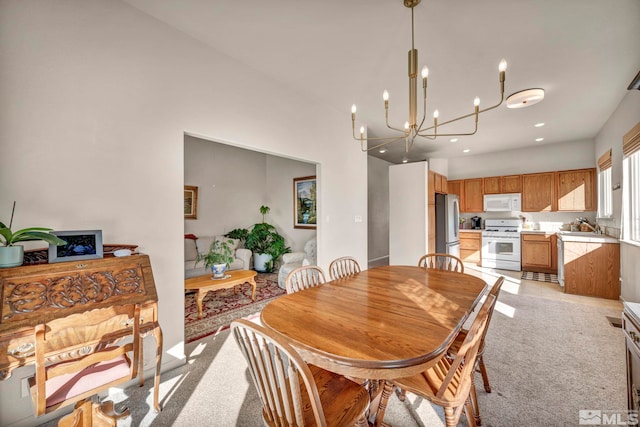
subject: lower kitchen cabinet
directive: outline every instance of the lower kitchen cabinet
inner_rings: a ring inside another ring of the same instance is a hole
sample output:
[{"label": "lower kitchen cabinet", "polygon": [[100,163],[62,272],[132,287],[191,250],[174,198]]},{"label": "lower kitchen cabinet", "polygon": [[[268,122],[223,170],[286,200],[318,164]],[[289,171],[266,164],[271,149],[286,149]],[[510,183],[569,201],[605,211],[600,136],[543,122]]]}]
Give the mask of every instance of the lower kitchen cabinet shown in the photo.
[{"label": "lower kitchen cabinet", "polygon": [[481,259],[482,237],[480,232],[468,231],[460,230],[459,237],[460,235],[460,258],[465,262],[475,263],[479,265],[481,264]]},{"label": "lower kitchen cabinet", "polygon": [[550,273],[557,274],[557,239],[555,233],[533,233],[529,234],[524,231],[521,235],[521,266],[524,271]]},{"label": "lower kitchen cabinet", "polygon": [[631,411],[636,411],[640,409],[640,304],[625,302],[622,319],[626,348],[627,393],[628,409]]},{"label": "lower kitchen cabinet", "polygon": [[571,241],[563,241],[564,275],[564,285],[566,293],[612,299],[619,299],[620,293],[619,273],[620,269],[620,243],[603,243]]}]

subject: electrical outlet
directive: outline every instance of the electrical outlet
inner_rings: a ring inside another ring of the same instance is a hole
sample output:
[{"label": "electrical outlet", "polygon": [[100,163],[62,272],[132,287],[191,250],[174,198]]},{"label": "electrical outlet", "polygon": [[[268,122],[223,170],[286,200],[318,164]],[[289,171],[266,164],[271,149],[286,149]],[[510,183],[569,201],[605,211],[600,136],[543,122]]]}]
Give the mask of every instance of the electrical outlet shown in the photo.
[{"label": "electrical outlet", "polygon": [[362,223],[363,221],[362,216],[358,215],[357,214],[354,218],[354,221],[357,223]]},{"label": "electrical outlet", "polygon": [[30,393],[29,388],[28,376],[27,378],[22,378],[21,381],[21,396],[22,398],[29,397]]}]

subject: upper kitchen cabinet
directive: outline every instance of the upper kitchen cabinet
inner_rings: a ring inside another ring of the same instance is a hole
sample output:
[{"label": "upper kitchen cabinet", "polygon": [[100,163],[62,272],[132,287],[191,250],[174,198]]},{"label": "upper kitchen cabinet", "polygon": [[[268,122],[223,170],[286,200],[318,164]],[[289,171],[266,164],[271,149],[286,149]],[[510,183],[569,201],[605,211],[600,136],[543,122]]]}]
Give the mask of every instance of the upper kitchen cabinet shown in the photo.
[{"label": "upper kitchen cabinet", "polygon": [[501,190],[504,193],[522,193],[522,175],[512,175],[510,176],[502,176],[500,180]]},{"label": "upper kitchen cabinet", "polygon": [[547,173],[539,173],[522,175],[522,211],[527,212],[533,212],[552,211],[556,210],[555,183],[555,172],[549,172]]},{"label": "upper kitchen cabinet", "polygon": [[484,194],[494,194],[517,193],[522,193],[522,175],[512,175],[510,176],[504,176],[483,178]]},{"label": "upper kitchen cabinet", "polygon": [[464,198],[465,202],[464,207],[464,212],[484,212],[484,205],[483,200],[484,198],[483,181],[482,177],[477,179],[464,179]]},{"label": "upper kitchen cabinet", "polygon": [[557,211],[595,211],[597,202],[596,189],[596,173],[595,169],[583,169],[579,170],[561,171],[558,173],[557,194],[558,200]]},{"label": "upper kitchen cabinet", "polygon": [[459,202],[460,212],[466,212],[465,208],[464,187],[464,180],[453,180],[448,182],[447,186],[448,188],[448,194],[454,194],[458,196]]}]

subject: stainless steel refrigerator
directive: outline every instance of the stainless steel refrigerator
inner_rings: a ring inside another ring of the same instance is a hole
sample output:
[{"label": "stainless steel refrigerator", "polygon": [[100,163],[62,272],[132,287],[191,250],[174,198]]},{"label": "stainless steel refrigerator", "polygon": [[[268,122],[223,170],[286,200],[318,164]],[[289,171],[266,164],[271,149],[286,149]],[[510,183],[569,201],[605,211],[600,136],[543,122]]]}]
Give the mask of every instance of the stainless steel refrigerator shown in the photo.
[{"label": "stainless steel refrigerator", "polygon": [[446,253],[460,258],[459,225],[459,201],[457,195],[452,195],[436,194],[435,214],[436,232],[435,236],[436,240],[436,252],[441,253]]}]

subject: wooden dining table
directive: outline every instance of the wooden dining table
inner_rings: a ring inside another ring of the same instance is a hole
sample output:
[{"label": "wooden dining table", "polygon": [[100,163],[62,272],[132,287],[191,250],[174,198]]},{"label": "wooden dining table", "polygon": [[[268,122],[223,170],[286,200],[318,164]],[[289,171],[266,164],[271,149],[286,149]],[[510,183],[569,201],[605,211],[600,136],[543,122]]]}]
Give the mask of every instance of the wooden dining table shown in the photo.
[{"label": "wooden dining table", "polygon": [[[385,266],[366,270],[349,277],[336,280],[299,292],[283,296],[267,304],[261,314],[261,322],[267,327],[286,337],[306,362],[345,376],[373,380],[385,380],[410,376],[424,371],[435,364],[444,354],[486,291],[488,285],[482,279],[467,274],[426,269],[412,266]],[[382,421],[379,413],[376,425]]]}]

